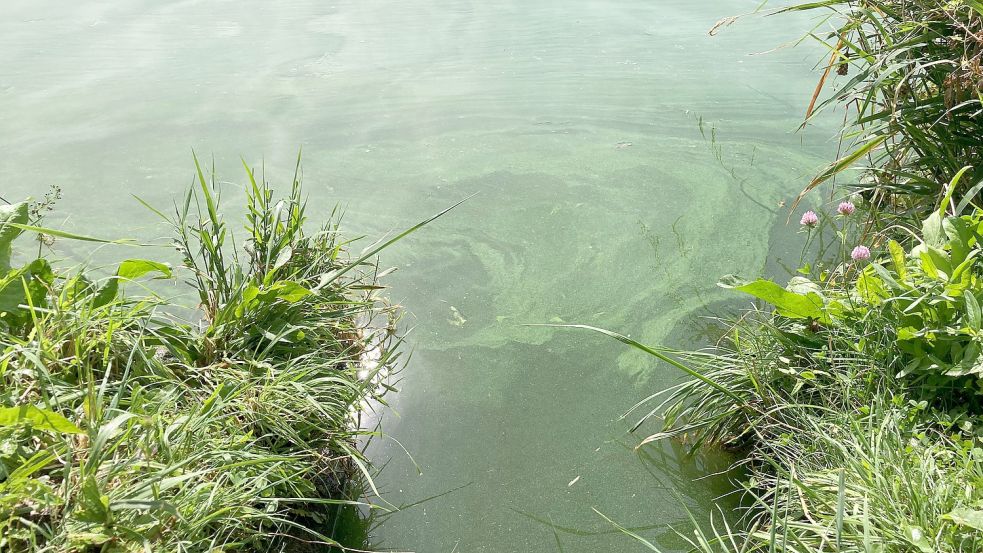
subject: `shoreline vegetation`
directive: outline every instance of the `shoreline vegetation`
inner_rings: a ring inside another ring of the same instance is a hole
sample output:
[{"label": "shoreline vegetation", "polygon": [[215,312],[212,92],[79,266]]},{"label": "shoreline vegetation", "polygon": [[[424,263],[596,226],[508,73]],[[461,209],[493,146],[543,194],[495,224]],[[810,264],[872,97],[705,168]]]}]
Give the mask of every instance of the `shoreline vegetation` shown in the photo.
[{"label": "shoreline vegetation", "polygon": [[[150,259],[125,259],[108,278],[82,268],[56,268],[43,253],[51,238],[104,241],[41,227],[43,215],[57,198],[57,191],[34,203],[23,202],[0,207],[0,382],[0,550],[13,552],[262,551],[307,551],[335,547],[332,525],[340,510],[379,508],[363,500],[375,485],[358,441],[375,433],[360,427],[360,414],[391,389],[387,376],[399,364],[398,307],[386,303],[375,256],[380,250],[442,215],[444,211],[354,258],[348,251],[353,242],[341,236],[337,209],[316,232],[305,231],[306,206],[298,171],[282,200],[247,166],[245,234],[225,222],[215,178],[208,180],[195,158],[197,182],[169,215],[146,206],[171,225],[180,268]],[[150,279],[183,280],[195,302],[167,299],[155,293]],[[28,256],[31,234],[40,241],[36,258],[11,266],[11,260]]]},{"label": "shoreline vegetation", "polygon": [[[675,530],[697,553],[973,553],[983,550],[983,173],[980,115],[983,110],[983,2],[976,0],[827,0],[776,10],[820,13],[820,23],[809,34],[828,48],[805,118],[840,107],[846,115],[841,137],[846,152],[808,184],[790,208],[803,236],[803,263],[787,282],[724,276],[719,285],[759,301],[731,323],[722,341],[704,351],[684,352],[648,346],[611,331],[580,325],[557,325],[599,332],[655,357],[692,378],[641,400],[625,415],[639,417],[633,432],[659,424],[638,446],[666,439],[684,444],[693,456],[708,448],[724,448],[738,456],[733,473],[744,508]],[[169,214],[143,204],[171,226],[179,267],[150,258],[123,258],[108,276],[84,267],[62,268],[46,250],[53,240],[120,243],[43,227],[44,214],[58,198],[57,189],[39,201],[0,205],[0,550],[15,552],[272,551],[353,550],[335,540],[335,523],[358,509],[383,509],[364,498],[377,493],[360,441],[378,433],[360,426],[360,414],[393,390],[388,377],[400,365],[399,308],[386,301],[376,254],[458,204],[355,256],[335,210],[317,231],[307,229],[299,166],[283,199],[247,166],[244,234],[223,219],[220,189],[195,160],[197,182]],[[157,279],[182,282],[196,306],[155,293]],[[828,189],[830,209],[802,209],[799,201]],[[660,547],[598,512],[604,519],[651,551]],[[727,18],[710,30],[715,35],[740,18]]]},{"label": "shoreline vegetation", "polygon": [[[760,552],[969,553],[983,551],[983,205],[980,201],[983,182],[981,111],[983,100],[983,3],[977,1],[829,0],[774,11],[813,11],[821,17],[810,35],[829,48],[806,118],[837,107],[846,112],[841,137],[845,153],[805,187],[791,210],[808,242],[833,237],[839,251],[824,250],[805,262],[787,283],[724,277],[719,285],[755,297],[759,305],[732,322],[725,338],[707,351],[681,352],[645,346],[615,333],[592,328],[651,354],[692,376],[689,381],[644,399],[629,412],[644,411],[633,431],[648,421],[661,421],[661,430],[642,439],[640,445],[668,438],[685,443],[693,454],[717,446],[736,452],[735,479],[746,508],[674,529],[698,553]],[[828,186],[834,214],[801,209],[797,201]],[[660,547],[603,517],[651,551]],[[714,28],[712,34],[737,20],[731,17]]]}]

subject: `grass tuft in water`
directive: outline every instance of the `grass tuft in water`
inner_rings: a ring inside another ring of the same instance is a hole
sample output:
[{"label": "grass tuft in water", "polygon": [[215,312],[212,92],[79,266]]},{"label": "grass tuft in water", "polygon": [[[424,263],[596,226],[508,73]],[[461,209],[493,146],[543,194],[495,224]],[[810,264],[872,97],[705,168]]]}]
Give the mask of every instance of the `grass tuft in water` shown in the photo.
[{"label": "grass tuft in water", "polygon": [[[386,377],[399,361],[394,327],[400,311],[383,300],[374,258],[380,246],[352,260],[335,211],[314,233],[307,230],[305,198],[297,175],[282,200],[247,167],[245,234],[239,234],[223,217],[220,189],[196,161],[198,181],[168,215],[153,209],[172,226],[181,267],[149,259],[126,259],[106,278],[81,269],[55,269],[42,255],[19,267],[10,264],[25,229],[69,239],[77,236],[42,227],[28,202],[0,207],[0,431],[0,551],[138,551],[282,551],[337,546],[330,529],[333,510],[342,505],[374,509],[362,500],[364,489],[374,489],[369,466],[360,449],[360,439],[373,433],[361,427],[360,414],[389,390]],[[161,288],[148,279],[183,279],[195,302],[172,301],[150,291]]]}]

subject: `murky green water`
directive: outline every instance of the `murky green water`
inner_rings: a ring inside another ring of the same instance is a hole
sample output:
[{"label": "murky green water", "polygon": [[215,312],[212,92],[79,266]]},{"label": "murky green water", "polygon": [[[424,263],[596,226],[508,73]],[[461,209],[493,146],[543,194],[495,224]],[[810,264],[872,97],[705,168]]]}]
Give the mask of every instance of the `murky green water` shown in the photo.
[{"label": "murky green water", "polygon": [[[90,2],[3,0],[0,17],[0,195],[14,200],[61,184],[66,197],[49,224],[107,236],[155,237],[166,232],[129,195],[165,206],[191,182],[191,149],[214,157],[222,178],[241,182],[238,156],[265,165],[270,180],[286,182],[300,145],[314,214],[339,202],[348,208],[347,229],[372,235],[407,226],[468,195],[479,195],[384,256],[385,263],[402,267],[391,279],[393,297],[407,307],[413,356],[383,427],[391,439],[377,440],[370,451],[386,467],[378,481],[389,503],[414,506],[374,521],[371,546],[428,553],[641,551],[592,512],[592,506],[672,551],[682,547],[665,525],[686,524],[685,507],[704,518],[714,498],[730,490],[721,478],[704,478],[721,460],[685,460],[667,445],[637,451],[620,416],[635,400],[678,380],[678,375],[593,334],[520,326],[524,323],[579,322],[612,328],[653,343],[702,346],[710,329],[697,317],[721,311],[732,297],[712,285],[722,273],[758,274],[782,263],[766,253],[790,250],[780,201],[789,200],[832,149],[827,131],[793,134],[816,78],[810,71],[816,50],[807,48],[749,57],[799,35],[809,22],[789,16],[747,20],[712,38],[706,32],[720,17],[752,10],[758,0],[499,1],[166,1]],[[232,205],[242,192],[230,184],[225,199]],[[396,443],[412,452],[422,476]],[[70,243],[60,245],[65,255],[79,254]]]}]

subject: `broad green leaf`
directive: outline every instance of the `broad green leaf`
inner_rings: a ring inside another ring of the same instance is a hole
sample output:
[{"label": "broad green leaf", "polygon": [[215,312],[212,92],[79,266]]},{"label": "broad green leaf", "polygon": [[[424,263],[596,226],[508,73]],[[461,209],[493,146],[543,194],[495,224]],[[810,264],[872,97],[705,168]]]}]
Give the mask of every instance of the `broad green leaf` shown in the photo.
[{"label": "broad green leaf", "polygon": [[[954,269],[950,278],[950,282],[956,282],[975,264],[975,260],[979,253],[979,250],[974,249],[961,264]],[[969,273],[971,276],[972,272]]]},{"label": "broad green leaf", "polygon": [[971,329],[978,332],[981,328],[981,319],[983,319],[983,314],[977,299],[971,290],[966,290],[963,295],[966,309],[966,323]]},{"label": "broad green leaf", "polygon": [[958,525],[974,529],[979,531],[983,531],[983,511],[964,508],[960,508],[952,511],[941,518],[949,520]]},{"label": "broad green leaf", "polygon": [[931,247],[942,248],[946,241],[946,237],[943,225],[943,217],[939,212],[934,211],[923,221],[922,228],[922,238],[925,244]]},{"label": "broad green leaf", "polygon": [[801,276],[795,276],[790,279],[786,289],[791,292],[798,294],[805,294],[814,293],[822,297],[822,292],[820,286],[808,278]]},{"label": "broad green leaf", "polygon": [[242,291],[240,300],[237,304],[234,313],[236,317],[242,317],[246,311],[250,307],[250,303],[259,295],[260,289],[254,284],[251,283]]},{"label": "broad green leaf", "polygon": [[887,269],[878,263],[871,263],[868,267],[880,277],[886,285],[895,290],[902,291],[906,288],[895,279]]},{"label": "broad green leaf", "polygon": [[907,270],[905,258],[905,253],[901,245],[896,240],[891,240],[888,245],[888,247],[894,267],[895,272],[900,280],[904,281],[907,277]]},{"label": "broad green leaf", "polygon": [[972,246],[975,242],[974,232],[970,227],[969,221],[960,217],[949,217],[943,220],[943,227],[948,239],[947,245],[949,250],[952,264],[957,265],[963,262],[970,253]]},{"label": "broad green leaf", "polygon": [[82,510],[75,515],[82,521],[107,525],[111,523],[111,516],[109,498],[100,491],[97,481],[93,476],[88,476],[83,482],[80,499]]},{"label": "broad green leaf", "polygon": [[898,340],[903,341],[913,340],[918,338],[918,331],[913,327],[907,326],[899,329],[897,333]]},{"label": "broad green leaf", "polygon": [[48,262],[43,259],[37,259],[22,268],[8,272],[4,277],[0,278],[0,312],[15,313],[20,310],[20,305],[27,303],[27,292],[31,297],[31,303],[37,307],[43,307],[46,303],[47,286],[54,282],[54,275]]},{"label": "broad green leaf", "polygon": [[279,253],[277,257],[271,270],[273,272],[287,264],[292,257],[293,253],[293,249],[289,246],[287,246]]},{"label": "broad green leaf", "polygon": [[126,279],[134,279],[155,271],[161,273],[164,278],[172,278],[172,273],[171,268],[168,264],[144,259],[128,259],[121,263],[117,271],[117,276]]},{"label": "broad green leaf", "polygon": [[276,298],[293,303],[299,301],[313,292],[298,283],[291,281],[282,281],[275,284],[270,288],[269,292],[274,294]]},{"label": "broad green leaf", "polygon": [[910,525],[905,527],[905,536],[911,545],[913,545],[922,553],[937,553],[936,550],[925,535],[924,530],[918,526]]},{"label": "broad green leaf", "polygon": [[22,424],[29,424],[39,430],[70,434],[80,434],[84,432],[65,417],[52,411],[28,405],[0,408],[0,427]]},{"label": "broad green leaf", "polygon": [[727,275],[717,285],[726,288],[732,288],[744,292],[760,299],[774,306],[781,315],[791,318],[809,318],[823,320],[828,322],[828,318],[823,311],[823,301],[820,295],[814,292],[803,294],[792,292],[769,280],[761,279],[751,282],[745,282],[731,275]]},{"label": "broad green leaf", "polygon": [[930,277],[937,280],[940,277],[938,268],[935,264],[932,257],[924,250],[922,250],[919,255],[922,270]]},{"label": "broad green leaf", "polygon": [[256,298],[261,290],[257,286],[253,284],[249,284],[243,292],[242,295],[242,299],[244,302],[248,302]]},{"label": "broad green leaf", "polygon": [[933,264],[937,270],[944,274],[947,279],[953,272],[953,268],[948,254],[942,248],[928,247],[925,248],[925,252],[932,260]]},{"label": "broad green leaf", "polygon": [[[878,305],[882,304],[884,300],[890,296],[885,285],[885,280],[877,274],[875,274],[876,270],[872,264],[863,270],[858,277],[856,283],[856,289],[861,298],[867,303],[873,305]],[[892,281],[897,287],[897,282]]]},{"label": "broad green leaf", "polygon": [[10,270],[10,260],[12,252],[12,242],[21,234],[22,230],[13,224],[26,224],[28,221],[29,206],[27,202],[20,202],[15,204],[0,206],[0,273],[5,273]]},{"label": "broad green leaf", "polygon": [[117,296],[119,288],[119,281],[114,277],[113,277],[100,287],[97,291],[93,300],[93,307],[97,308],[107,305],[113,301]]},{"label": "broad green leaf", "polygon": [[119,291],[120,279],[132,280],[153,272],[161,273],[161,278],[172,278],[172,268],[167,264],[144,259],[129,259],[122,262],[118,267],[116,275],[108,280],[98,290],[93,301],[93,307],[99,307],[107,305],[117,297]]},{"label": "broad green leaf", "polygon": [[26,268],[9,271],[3,278],[0,278],[0,313],[12,313],[17,311],[25,298],[24,287],[22,283],[22,277],[26,272]]}]

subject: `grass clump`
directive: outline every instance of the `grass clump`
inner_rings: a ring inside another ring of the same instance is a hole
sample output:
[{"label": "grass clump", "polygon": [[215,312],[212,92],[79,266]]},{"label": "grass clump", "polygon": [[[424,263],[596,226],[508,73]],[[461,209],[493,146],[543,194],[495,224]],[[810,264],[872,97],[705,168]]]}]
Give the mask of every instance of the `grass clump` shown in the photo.
[{"label": "grass clump", "polygon": [[957,195],[962,196],[983,179],[983,167],[977,162],[982,152],[979,137],[983,131],[979,117],[983,108],[983,4],[976,0],[835,0],[797,5],[786,9],[821,13],[830,30],[825,34],[812,34],[829,49],[830,55],[813,99],[814,105],[833,70],[845,81],[814,110],[811,104],[807,118],[827,107],[846,106],[844,138],[851,142],[848,152],[812,182],[810,189],[866,157],[869,161],[861,181],[843,184],[857,188],[886,207],[885,215],[914,215],[916,219],[946,194],[946,182],[964,167],[972,166]]},{"label": "grass clump", "polygon": [[[28,202],[0,207],[0,439],[0,551],[278,551],[337,545],[329,534],[333,506],[358,504],[371,474],[357,442],[366,432],[357,421],[368,400],[379,399],[387,389],[383,377],[398,359],[393,329],[399,312],[379,297],[376,267],[369,261],[382,246],[352,260],[339,234],[337,213],[315,233],[305,231],[305,202],[297,175],[284,199],[274,200],[273,190],[248,169],[246,235],[240,244],[223,218],[218,187],[198,169],[198,182],[168,216],[182,263],[180,268],[146,258],[121,261],[112,276],[95,279],[87,270],[56,270],[43,256],[12,268],[14,241],[24,230],[87,239],[40,227]],[[184,278],[199,305],[189,310],[186,301],[165,299],[135,280]],[[122,287],[146,290],[140,295],[122,294]]]},{"label": "grass clump", "polygon": [[804,271],[784,286],[762,279],[749,282],[727,277],[721,284],[759,298],[772,309],[753,311],[734,324],[723,342],[707,352],[683,353],[648,347],[618,335],[613,336],[697,377],[645,399],[633,409],[650,408],[635,428],[649,420],[662,419],[661,428],[640,443],[673,438],[689,445],[692,452],[718,446],[737,453],[747,508],[739,517],[729,513],[692,533],[679,533],[697,552],[748,552],[919,552],[966,553],[983,550],[983,365],[980,348],[983,337],[983,261],[983,211],[974,208],[964,215],[934,210],[908,250],[892,240],[884,253],[867,260],[846,260],[816,274]]},{"label": "grass clump", "polygon": [[[864,161],[858,181],[838,183],[858,194],[839,206],[841,226],[833,229],[841,249],[830,257],[825,249],[786,283],[725,277],[720,285],[752,295],[765,305],[730,323],[725,339],[710,350],[692,353],[656,349],[602,330],[685,371],[695,378],[645,399],[632,409],[649,409],[636,427],[661,418],[661,427],[641,443],[671,438],[688,444],[692,453],[714,446],[735,451],[746,508],[739,513],[725,513],[680,534],[699,553],[777,552],[968,553],[983,551],[983,255],[983,223],[980,113],[983,102],[983,4],[977,1],[829,0],[781,9],[824,13],[831,30],[818,38],[830,51],[806,117],[828,107],[845,107],[844,137],[850,148],[807,186],[804,194]],[[817,108],[816,104],[834,71],[846,81]],[[823,225],[815,212],[806,212],[801,223],[813,239]],[[633,536],[652,551],[659,546]]]}]

